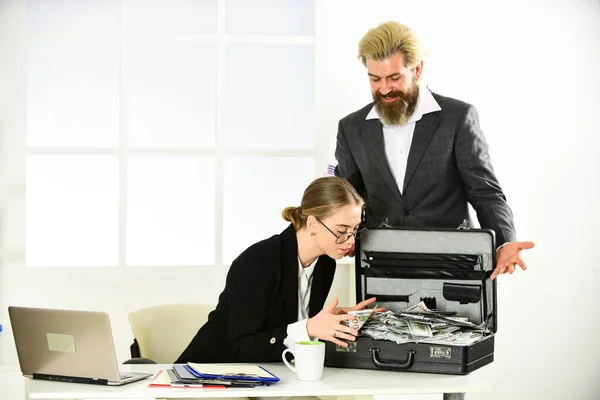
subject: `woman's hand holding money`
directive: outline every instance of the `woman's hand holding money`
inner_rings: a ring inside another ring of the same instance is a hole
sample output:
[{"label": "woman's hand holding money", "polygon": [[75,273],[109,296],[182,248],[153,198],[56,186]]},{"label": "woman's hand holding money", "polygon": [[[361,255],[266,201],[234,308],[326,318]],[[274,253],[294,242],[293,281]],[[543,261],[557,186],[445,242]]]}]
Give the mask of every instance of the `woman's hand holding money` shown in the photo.
[{"label": "woman's hand holding money", "polygon": [[343,313],[337,315],[333,314],[333,310],[335,310],[338,304],[338,298],[336,297],[333,302],[322,309],[318,314],[313,317],[308,319],[306,326],[307,332],[310,337],[314,337],[329,341],[347,348],[347,343],[339,339],[354,341],[355,337],[358,333],[357,329],[341,324],[342,321],[349,320],[349,325],[356,326],[358,322],[354,316]]}]

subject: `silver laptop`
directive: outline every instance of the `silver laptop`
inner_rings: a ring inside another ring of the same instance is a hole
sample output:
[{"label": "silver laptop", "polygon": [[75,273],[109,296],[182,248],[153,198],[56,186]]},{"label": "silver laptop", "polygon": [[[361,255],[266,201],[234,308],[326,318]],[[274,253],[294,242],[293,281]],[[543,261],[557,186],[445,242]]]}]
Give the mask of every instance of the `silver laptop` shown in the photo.
[{"label": "silver laptop", "polygon": [[99,312],[18,307],[10,306],[9,315],[21,370],[26,377],[56,381],[110,385],[121,385],[147,378],[153,374],[129,373],[119,373],[109,318],[106,313]]}]

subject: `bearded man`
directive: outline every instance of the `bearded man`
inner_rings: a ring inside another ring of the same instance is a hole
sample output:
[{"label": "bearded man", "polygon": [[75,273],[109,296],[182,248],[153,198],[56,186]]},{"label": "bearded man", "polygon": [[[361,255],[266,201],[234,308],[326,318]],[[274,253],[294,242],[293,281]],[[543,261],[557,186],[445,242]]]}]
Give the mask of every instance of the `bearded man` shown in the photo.
[{"label": "bearded man", "polygon": [[335,174],[349,180],[366,201],[365,220],[367,227],[390,226],[431,227],[448,227],[473,226],[469,218],[468,203],[475,209],[481,227],[494,230],[496,234],[497,263],[491,279],[506,272],[513,273],[517,264],[525,271],[526,265],[520,257],[520,251],[534,246],[533,242],[516,242],[513,215],[494,172],[488,152],[488,145],[480,128],[477,111],[473,106],[458,100],[442,96],[420,87],[425,55],[419,40],[411,28],[397,22],[387,22],[369,30],[359,43],[359,58],[367,70],[374,102],[343,118],[339,123],[335,155],[338,162]]}]

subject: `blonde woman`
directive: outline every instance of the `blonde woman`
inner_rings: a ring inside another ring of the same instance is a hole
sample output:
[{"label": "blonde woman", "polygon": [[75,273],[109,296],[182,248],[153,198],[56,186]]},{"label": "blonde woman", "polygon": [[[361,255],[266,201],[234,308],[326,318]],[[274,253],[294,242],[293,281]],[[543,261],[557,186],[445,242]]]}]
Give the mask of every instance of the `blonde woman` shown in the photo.
[{"label": "blonde woman", "polygon": [[373,302],[375,298],[368,299],[351,308],[339,308],[336,301],[323,307],[333,280],[337,260],[347,255],[360,233],[363,200],[346,180],[336,177],[325,177],[314,180],[305,190],[300,206],[288,207],[282,211],[283,218],[291,223],[284,231],[249,247],[232,264],[216,308],[209,316],[208,320],[175,363],[196,362],[200,363],[225,362],[280,362],[283,350],[297,341],[316,339],[330,341],[343,346],[348,346],[342,339],[353,341],[358,333],[352,320],[350,326],[342,325],[341,321],[353,319],[345,311],[362,309]]}]

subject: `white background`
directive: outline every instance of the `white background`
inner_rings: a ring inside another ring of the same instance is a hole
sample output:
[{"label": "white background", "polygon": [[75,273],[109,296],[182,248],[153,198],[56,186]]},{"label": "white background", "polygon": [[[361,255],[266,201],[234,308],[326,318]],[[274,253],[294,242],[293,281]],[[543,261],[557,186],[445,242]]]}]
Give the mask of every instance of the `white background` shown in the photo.
[{"label": "white background", "polygon": [[[332,162],[338,120],[370,101],[367,76],[356,56],[357,43],[367,29],[391,18],[415,27],[426,39],[430,54],[426,69],[429,86],[438,93],[470,102],[477,107],[490,148],[494,167],[513,210],[519,239],[536,241],[536,248],[524,255],[530,270],[499,278],[499,324],[494,363],[479,371],[493,386],[493,393],[469,395],[470,399],[597,399],[600,395],[600,348],[596,333],[600,330],[598,252],[599,200],[600,88],[600,3],[590,0],[485,2],[467,1],[364,1],[320,0],[316,7],[315,75],[316,123],[316,166]],[[176,302],[215,303],[223,285],[226,267],[179,267],[176,274],[164,267],[102,268],[26,268],[18,243],[11,243],[11,238],[23,236],[23,223],[8,206],[22,202],[23,185],[19,149],[23,138],[26,102],[23,87],[27,65],[26,49],[19,34],[25,21],[24,1],[0,1],[0,198],[3,249],[0,270],[0,321],[6,328],[0,335],[0,365],[16,365],[16,356],[8,324],[7,306],[22,305],[103,310],[110,313],[119,360],[127,360],[131,335],[126,318],[129,311],[152,305]],[[349,265],[340,265],[335,284],[343,300],[349,302]],[[263,81],[262,89],[276,91],[285,87],[285,82]],[[268,15],[269,9],[257,4],[248,11]],[[250,229],[256,221],[248,220],[245,225]],[[251,102],[253,93],[244,93]]]}]

